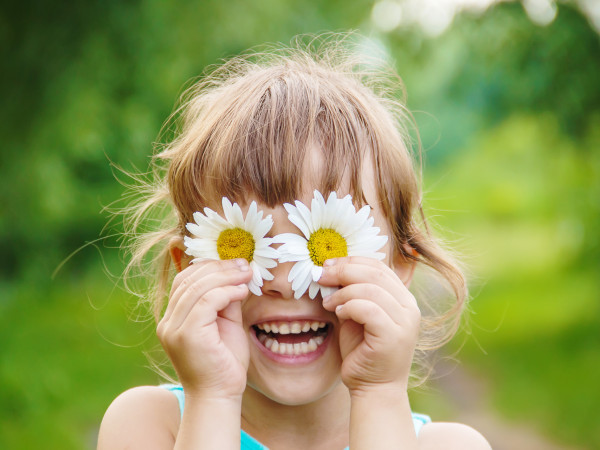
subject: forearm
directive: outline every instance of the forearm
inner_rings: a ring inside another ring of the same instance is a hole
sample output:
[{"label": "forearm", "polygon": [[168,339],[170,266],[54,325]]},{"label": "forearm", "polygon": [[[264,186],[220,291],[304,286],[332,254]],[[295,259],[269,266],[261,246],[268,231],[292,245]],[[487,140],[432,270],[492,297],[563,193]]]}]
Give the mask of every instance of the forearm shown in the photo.
[{"label": "forearm", "polygon": [[240,448],[241,413],[241,400],[221,399],[209,399],[198,397],[190,397],[186,396],[185,408],[175,446],[175,450],[194,449],[222,449],[227,450]]},{"label": "forearm", "polygon": [[370,391],[363,391],[351,394],[350,445],[351,450],[368,450],[376,448],[381,450],[390,449],[417,449],[417,439],[413,423],[409,401],[406,390],[400,389],[381,389]]}]

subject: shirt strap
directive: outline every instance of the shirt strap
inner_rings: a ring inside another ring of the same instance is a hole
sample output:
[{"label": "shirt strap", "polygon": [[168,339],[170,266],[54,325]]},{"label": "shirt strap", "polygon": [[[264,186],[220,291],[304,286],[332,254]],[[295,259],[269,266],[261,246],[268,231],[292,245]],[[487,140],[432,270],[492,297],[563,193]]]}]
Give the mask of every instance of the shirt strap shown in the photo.
[{"label": "shirt strap", "polygon": [[[259,442],[243,430],[241,430],[241,449],[246,450],[268,450],[268,448]],[[182,386],[171,384],[164,384],[160,386],[170,391],[177,397],[181,414],[182,416],[183,414],[185,398]],[[431,418],[427,415],[416,413],[412,413],[413,424],[414,425],[417,436],[424,425],[431,422]],[[348,450],[348,448],[344,449]]]}]

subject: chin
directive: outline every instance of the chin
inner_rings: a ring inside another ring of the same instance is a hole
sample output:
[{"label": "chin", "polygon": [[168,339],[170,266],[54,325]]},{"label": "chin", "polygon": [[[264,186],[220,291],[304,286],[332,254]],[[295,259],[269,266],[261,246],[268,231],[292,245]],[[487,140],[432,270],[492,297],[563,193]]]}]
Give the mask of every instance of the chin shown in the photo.
[{"label": "chin", "polygon": [[256,393],[270,400],[282,405],[293,406],[307,405],[318,401],[330,393],[341,384],[341,359],[336,340],[332,339],[327,349],[318,359],[308,363],[290,364],[286,361],[274,361],[258,349],[251,349],[250,364],[248,372],[248,386],[251,390],[250,395]]},{"label": "chin", "polygon": [[258,395],[272,402],[286,406],[304,406],[312,404],[324,398],[342,384],[340,376],[334,377],[305,377],[302,379],[294,379],[297,377],[288,377],[284,380],[280,380],[252,382],[249,372],[249,379],[246,391],[251,395]]}]

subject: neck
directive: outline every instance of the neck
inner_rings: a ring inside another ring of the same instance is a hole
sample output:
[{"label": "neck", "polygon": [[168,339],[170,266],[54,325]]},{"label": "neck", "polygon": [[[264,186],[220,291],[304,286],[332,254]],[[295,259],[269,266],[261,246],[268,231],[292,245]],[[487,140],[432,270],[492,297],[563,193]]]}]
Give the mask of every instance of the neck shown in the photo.
[{"label": "neck", "polygon": [[273,450],[281,448],[289,449],[300,448],[322,449],[345,448],[348,444],[350,412],[350,398],[347,388],[340,382],[329,392],[325,396],[311,403],[300,405],[286,405],[278,403],[250,387],[244,393],[242,404],[242,428],[253,437]]}]

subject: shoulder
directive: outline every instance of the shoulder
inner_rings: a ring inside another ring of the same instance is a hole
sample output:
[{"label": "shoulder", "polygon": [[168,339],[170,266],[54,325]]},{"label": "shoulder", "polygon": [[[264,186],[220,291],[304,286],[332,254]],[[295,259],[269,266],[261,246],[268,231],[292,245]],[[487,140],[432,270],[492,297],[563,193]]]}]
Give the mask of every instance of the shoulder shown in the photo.
[{"label": "shoulder", "polygon": [[466,425],[457,423],[434,422],[424,425],[418,436],[419,450],[430,450],[442,448],[449,450],[455,449],[466,450],[490,450],[491,446],[483,436],[478,431]]},{"label": "shoulder", "polygon": [[163,388],[155,386],[140,386],[128,390],[118,396],[107,409],[101,424],[98,439],[98,449],[140,448],[149,449],[172,448],[180,421],[180,412],[177,398],[170,392]]}]

